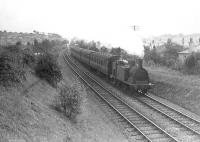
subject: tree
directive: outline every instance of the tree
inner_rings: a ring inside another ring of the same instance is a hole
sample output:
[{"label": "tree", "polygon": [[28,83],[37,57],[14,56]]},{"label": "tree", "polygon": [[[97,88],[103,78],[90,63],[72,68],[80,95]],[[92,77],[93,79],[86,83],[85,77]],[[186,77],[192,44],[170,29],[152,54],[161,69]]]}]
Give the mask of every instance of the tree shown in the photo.
[{"label": "tree", "polygon": [[169,37],[167,40],[167,44],[171,44],[172,42],[172,41]]},{"label": "tree", "polygon": [[27,45],[31,45],[31,44],[28,40]]},{"label": "tree", "polygon": [[121,48],[119,47],[117,48],[112,48],[110,52],[111,54],[116,55],[121,55]]},{"label": "tree", "polygon": [[21,45],[21,41],[19,41],[15,43],[17,44],[15,45],[20,46]]},{"label": "tree", "polygon": [[167,43],[165,45],[166,48],[171,48],[172,46],[172,41],[169,37],[167,40]]},{"label": "tree", "polygon": [[108,53],[108,48],[107,48],[104,46],[103,45],[100,49],[101,52]]},{"label": "tree", "polygon": [[193,38],[190,38],[189,42],[189,46],[191,46],[193,43]]},{"label": "tree", "polygon": [[182,38],[182,45],[184,45],[184,38]]},{"label": "tree", "polygon": [[34,46],[37,47],[38,47],[39,44],[37,39],[34,39]]},{"label": "tree", "polygon": [[90,50],[97,51],[98,53],[99,49],[97,47],[95,42],[93,41],[92,41],[88,43],[88,46]]},{"label": "tree", "polygon": [[197,60],[196,60],[194,55],[193,54],[189,56],[188,56],[185,61],[185,66],[190,69],[191,68],[195,67],[196,63],[197,65]]}]

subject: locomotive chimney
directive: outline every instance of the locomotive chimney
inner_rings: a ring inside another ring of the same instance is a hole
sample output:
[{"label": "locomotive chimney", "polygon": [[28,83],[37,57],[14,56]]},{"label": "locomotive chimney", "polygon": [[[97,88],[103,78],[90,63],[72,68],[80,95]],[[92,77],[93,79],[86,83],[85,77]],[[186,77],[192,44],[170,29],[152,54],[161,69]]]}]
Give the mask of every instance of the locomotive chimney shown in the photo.
[{"label": "locomotive chimney", "polygon": [[142,68],[143,67],[142,63],[143,65],[143,60],[141,59],[137,59],[138,68]]}]

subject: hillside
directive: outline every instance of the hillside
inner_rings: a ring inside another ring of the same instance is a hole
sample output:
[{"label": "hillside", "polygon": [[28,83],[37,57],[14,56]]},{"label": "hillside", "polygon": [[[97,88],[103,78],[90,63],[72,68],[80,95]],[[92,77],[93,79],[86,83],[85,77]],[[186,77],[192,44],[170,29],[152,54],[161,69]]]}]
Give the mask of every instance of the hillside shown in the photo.
[{"label": "hillside", "polygon": [[47,33],[49,34],[42,33],[35,31],[32,33],[23,33],[19,32],[21,33],[14,32],[0,31],[0,45],[10,45],[17,44],[15,43],[19,41],[24,45],[25,45],[29,42],[31,44],[33,43],[35,39],[40,42],[43,40],[47,39],[50,40],[60,40],[60,41],[64,40],[64,38],[57,34],[53,33]]},{"label": "hillside", "polygon": [[61,64],[64,81],[68,85],[72,84],[76,84],[78,90],[82,92],[83,98],[83,103],[81,108],[82,112],[78,117],[76,123],[71,122],[68,118],[61,113],[55,110],[54,106],[57,95],[58,97],[59,90],[52,87],[44,81],[41,80],[34,75],[30,69],[26,74],[27,80],[23,82],[21,87],[16,87],[18,88],[8,90],[1,88],[0,95],[0,141],[3,142],[11,141],[30,142],[90,142],[88,141],[95,142],[93,141],[100,142],[104,141],[113,142],[127,142],[126,138],[120,133],[116,127],[105,115],[100,109],[95,101],[91,97],[87,92],[83,85],[75,78],[70,70],[66,65],[63,60],[62,56],[59,57],[59,63]]},{"label": "hillside", "polygon": [[173,103],[178,105],[188,110],[197,114],[198,115],[200,115],[200,107],[199,103],[200,99],[199,95],[200,89],[200,76],[198,75],[186,75],[177,71],[175,71],[165,67],[146,67],[149,73],[151,79],[155,84],[155,85],[151,91],[154,94],[160,97],[168,100]]}]

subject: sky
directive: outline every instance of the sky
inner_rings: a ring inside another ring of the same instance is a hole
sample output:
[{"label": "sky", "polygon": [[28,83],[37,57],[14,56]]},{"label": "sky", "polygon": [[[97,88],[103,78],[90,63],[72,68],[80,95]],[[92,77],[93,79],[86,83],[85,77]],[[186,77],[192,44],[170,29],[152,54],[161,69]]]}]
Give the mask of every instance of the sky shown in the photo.
[{"label": "sky", "polygon": [[[200,33],[200,15],[199,0],[0,0],[0,30],[14,31],[19,32],[33,32],[33,30],[48,33],[57,33],[67,38],[76,37],[91,40],[99,41],[105,43],[109,43],[114,46],[119,46],[127,50],[131,53],[141,54],[143,49],[141,39],[145,37],[162,35],[163,34],[177,34],[181,33],[185,34]],[[135,31],[130,27],[135,25],[139,27],[137,31]]]}]

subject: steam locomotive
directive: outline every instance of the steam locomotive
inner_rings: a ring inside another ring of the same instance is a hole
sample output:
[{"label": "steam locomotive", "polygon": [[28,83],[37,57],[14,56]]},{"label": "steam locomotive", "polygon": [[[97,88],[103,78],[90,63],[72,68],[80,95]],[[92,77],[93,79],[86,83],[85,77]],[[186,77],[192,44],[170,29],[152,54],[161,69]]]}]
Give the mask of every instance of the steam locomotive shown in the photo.
[{"label": "steam locomotive", "polygon": [[149,76],[147,70],[143,68],[142,63],[142,59],[138,59],[137,61],[131,61],[127,62],[121,59],[120,56],[107,53],[98,52],[81,48],[77,47],[72,47],[71,50],[71,55],[79,61],[87,65],[93,69],[102,73],[115,83],[120,84],[124,86],[139,92],[141,93],[145,93],[150,89],[153,84],[151,83],[150,82]]}]

